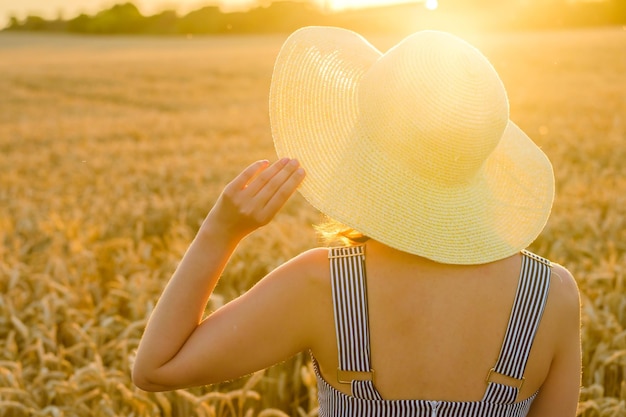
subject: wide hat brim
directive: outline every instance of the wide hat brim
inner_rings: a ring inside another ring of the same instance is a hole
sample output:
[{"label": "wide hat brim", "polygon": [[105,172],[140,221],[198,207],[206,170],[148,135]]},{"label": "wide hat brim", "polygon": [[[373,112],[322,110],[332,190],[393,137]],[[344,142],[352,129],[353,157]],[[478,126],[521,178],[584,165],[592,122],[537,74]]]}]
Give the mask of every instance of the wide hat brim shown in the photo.
[{"label": "wide hat brim", "polygon": [[[421,168],[428,160],[428,155],[406,157],[406,152],[395,148],[393,141],[383,144],[372,141],[363,125],[363,97],[359,98],[361,82],[385,56],[357,33],[339,28],[309,27],[298,30],[286,40],[276,60],[270,91],[270,120],[277,154],[298,159],[308,173],[299,190],[311,204],[326,215],[388,246],[440,262],[454,264],[478,264],[490,262],[510,256],[531,244],[543,229],[549,216],[554,194],[554,178],[551,164],[546,156],[521,129],[508,119],[508,102],[505,125],[501,137],[472,179],[452,184],[426,177]],[[383,111],[389,111],[390,103],[381,103]]]}]

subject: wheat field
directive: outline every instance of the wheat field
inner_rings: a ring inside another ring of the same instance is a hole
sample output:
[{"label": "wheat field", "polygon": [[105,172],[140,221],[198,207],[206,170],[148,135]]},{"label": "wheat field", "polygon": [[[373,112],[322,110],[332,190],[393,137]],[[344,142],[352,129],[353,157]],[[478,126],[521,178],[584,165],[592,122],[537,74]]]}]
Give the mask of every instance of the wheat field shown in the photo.
[{"label": "wheat field", "polygon": [[[0,416],[239,416],[317,416],[315,379],[306,354],[240,380],[214,386],[163,393],[147,393],[132,387],[129,368],[145,322],[160,292],[225,182],[252,160],[274,156],[267,112],[268,92],[273,60],[285,36],[168,38],[80,37],[0,33]],[[549,223],[531,249],[571,269],[579,284],[583,303],[583,383],[578,414],[587,417],[626,416],[626,27],[556,32],[464,35],[490,58],[508,88],[512,118],[543,148],[554,164],[558,194]],[[319,244],[310,225],[318,221],[318,214],[297,195],[268,227],[246,239],[228,267],[209,306],[211,310],[245,291],[267,272],[300,251]],[[393,36],[376,36],[372,42],[383,51],[400,39]]]}]

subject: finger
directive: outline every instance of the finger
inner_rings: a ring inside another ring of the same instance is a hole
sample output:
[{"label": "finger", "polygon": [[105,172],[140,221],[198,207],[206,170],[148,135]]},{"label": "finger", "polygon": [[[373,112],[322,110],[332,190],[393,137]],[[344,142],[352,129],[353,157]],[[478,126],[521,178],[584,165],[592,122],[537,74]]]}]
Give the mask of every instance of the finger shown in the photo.
[{"label": "finger", "polygon": [[258,175],[259,172],[264,169],[269,165],[269,161],[265,160],[260,160],[253,163],[243,170],[235,179],[231,181],[230,186],[236,190],[240,190],[244,189],[249,182]]},{"label": "finger", "polygon": [[[251,184],[251,187],[261,185],[253,199],[256,205],[261,209],[264,207],[278,189],[299,167],[299,161],[295,160],[288,160],[286,163],[282,160],[269,169],[266,171],[271,171],[259,176],[259,178],[254,181],[255,185]],[[273,174],[270,178],[266,177]]]},{"label": "finger", "polygon": [[274,176],[287,166],[290,160],[289,158],[282,158],[269,166],[261,172],[248,183],[245,190],[247,195],[251,198],[257,195],[268,183]]},{"label": "finger", "polygon": [[272,181],[278,183],[278,179],[286,173],[282,182],[278,184],[274,191],[268,194],[269,198],[266,202],[261,211],[261,217],[271,219],[285,204],[294,193],[305,178],[305,170],[297,165],[293,170],[284,170],[273,178]]}]

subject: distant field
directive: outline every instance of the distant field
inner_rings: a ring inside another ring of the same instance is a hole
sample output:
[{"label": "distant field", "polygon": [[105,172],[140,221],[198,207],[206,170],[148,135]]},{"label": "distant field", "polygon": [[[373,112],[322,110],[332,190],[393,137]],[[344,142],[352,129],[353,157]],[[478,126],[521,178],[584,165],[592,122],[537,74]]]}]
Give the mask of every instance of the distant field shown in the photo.
[{"label": "distant field", "polygon": [[[162,288],[225,182],[252,160],[274,156],[266,105],[273,61],[285,36],[180,38],[71,37],[0,33],[0,416],[315,416],[316,384],[305,354],[249,378],[218,386],[156,394],[145,393],[132,386],[128,370],[145,321]],[[557,196],[550,221],[532,249],[573,271],[583,294],[584,375],[579,414],[588,417],[626,415],[626,29],[609,29],[511,34],[465,35],[491,59],[508,88],[512,119],[539,144],[553,161],[557,182]],[[247,238],[229,266],[211,303],[211,309],[243,292],[273,267],[317,242],[310,226],[319,216],[297,195],[265,232]],[[399,39],[377,36],[372,43],[384,50]]]}]

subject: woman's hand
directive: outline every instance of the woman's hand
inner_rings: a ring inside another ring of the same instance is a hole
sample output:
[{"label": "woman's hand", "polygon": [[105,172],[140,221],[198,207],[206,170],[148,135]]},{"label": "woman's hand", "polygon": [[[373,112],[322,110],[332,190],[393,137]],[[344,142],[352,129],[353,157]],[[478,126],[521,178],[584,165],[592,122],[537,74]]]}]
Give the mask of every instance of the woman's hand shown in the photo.
[{"label": "woman's hand", "polygon": [[305,175],[297,160],[284,158],[270,165],[268,161],[258,161],[249,166],[225,187],[216,204],[207,217],[201,230],[210,228],[214,231],[218,230],[228,238],[241,239],[256,229],[269,223],[301,183]]}]

